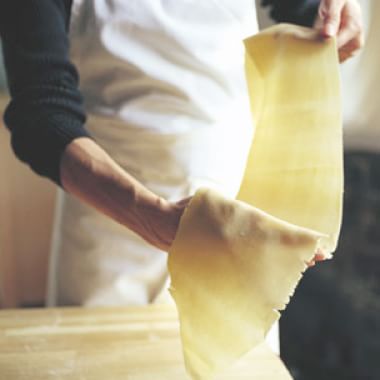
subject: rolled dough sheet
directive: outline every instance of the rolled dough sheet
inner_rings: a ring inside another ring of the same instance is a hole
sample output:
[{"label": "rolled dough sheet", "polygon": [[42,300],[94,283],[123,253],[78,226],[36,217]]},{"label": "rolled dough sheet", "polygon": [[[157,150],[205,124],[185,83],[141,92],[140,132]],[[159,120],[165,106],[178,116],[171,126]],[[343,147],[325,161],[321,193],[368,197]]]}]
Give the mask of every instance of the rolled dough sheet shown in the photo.
[{"label": "rolled dough sheet", "polygon": [[288,222],[324,233],[326,237],[321,240],[320,245],[327,257],[335,251],[341,225],[343,190],[343,158],[340,83],[338,57],[334,39],[322,41],[315,30],[287,24],[281,24],[268,29],[245,41],[246,49],[246,69],[252,112],[256,129],[238,199],[242,200]]},{"label": "rolled dough sheet", "polygon": [[237,358],[262,341],[271,326],[279,317],[278,310],[283,310],[288,302],[296,284],[307,267],[306,262],[311,260],[321,235],[313,231],[289,224],[245,203],[234,200],[228,200],[212,190],[199,190],[182,218],[176,241],[169,259],[169,268],[172,278],[171,293],[178,307],[186,368],[194,379],[211,379],[214,372],[227,367]]},{"label": "rolled dough sheet", "polygon": [[227,199],[213,191],[204,189],[197,192],[183,215],[175,240],[170,250],[168,264],[172,282],[171,291],[178,308],[186,368],[193,379],[208,380],[263,340],[270,327],[280,316],[278,310],[283,310],[306,268],[306,262],[312,259],[318,246],[330,253],[335,249],[340,226],[343,183],[338,63],[334,40],[320,41],[313,30],[283,24],[272,28],[247,40],[247,76],[256,131],[249,157],[246,171],[238,197],[241,201]]}]

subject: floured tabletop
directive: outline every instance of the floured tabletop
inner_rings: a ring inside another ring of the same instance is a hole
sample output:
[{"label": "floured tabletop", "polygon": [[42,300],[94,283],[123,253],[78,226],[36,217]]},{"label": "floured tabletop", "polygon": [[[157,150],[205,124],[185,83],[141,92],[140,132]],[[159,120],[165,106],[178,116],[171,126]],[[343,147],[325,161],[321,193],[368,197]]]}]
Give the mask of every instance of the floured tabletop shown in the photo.
[{"label": "floured tabletop", "polygon": [[[106,380],[184,380],[189,379],[185,372],[179,336],[179,327],[176,310],[172,305],[125,308],[98,308],[94,309],[74,308],[0,310],[0,380]],[[261,345],[244,357],[227,372],[218,376],[216,380],[262,379],[275,380],[287,380],[292,379],[279,357],[265,345]]]}]

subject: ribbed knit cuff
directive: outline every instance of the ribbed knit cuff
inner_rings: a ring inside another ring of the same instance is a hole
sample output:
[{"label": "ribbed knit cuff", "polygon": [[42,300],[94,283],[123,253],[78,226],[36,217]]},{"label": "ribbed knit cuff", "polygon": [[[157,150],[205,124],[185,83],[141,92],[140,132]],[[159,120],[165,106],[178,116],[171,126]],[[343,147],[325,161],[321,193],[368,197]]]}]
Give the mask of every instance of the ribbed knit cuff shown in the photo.
[{"label": "ribbed knit cuff", "polygon": [[60,170],[60,163],[62,155],[67,145],[73,140],[80,137],[91,137],[87,130],[83,127],[83,121],[78,118],[66,113],[58,112],[51,112],[40,115],[34,115],[29,112],[24,111],[23,115],[12,113],[12,108],[8,108],[4,116],[5,121],[12,133],[11,143],[16,156],[22,161],[28,163],[32,170],[38,174],[49,178],[61,187]]},{"label": "ribbed knit cuff", "polygon": [[312,26],[314,23],[317,16],[320,0],[290,0],[286,1],[282,0],[262,0],[261,3],[264,6],[270,6],[271,8],[270,14],[271,18],[278,22],[283,22],[294,23],[299,25],[308,26]]}]

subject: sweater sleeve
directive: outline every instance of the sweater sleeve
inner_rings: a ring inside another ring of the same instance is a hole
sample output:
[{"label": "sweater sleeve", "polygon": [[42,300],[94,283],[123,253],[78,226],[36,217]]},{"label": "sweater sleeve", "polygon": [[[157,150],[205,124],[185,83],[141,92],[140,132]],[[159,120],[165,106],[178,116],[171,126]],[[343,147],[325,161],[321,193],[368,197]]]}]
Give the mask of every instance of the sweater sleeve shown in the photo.
[{"label": "sweater sleeve", "polygon": [[308,26],[312,26],[316,18],[320,1],[321,0],[261,0],[261,5],[270,7],[270,15],[275,21],[280,22],[285,22],[292,23],[300,25]]},{"label": "sweater sleeve", "polygon": [[65,148],[73,139],[89,135],[84,127],[85,117],[81,95],[78,89],[78,73],[69,59],[69,45],[67,33],[70,11],[71,0],[0,0],[0,30],[2,41],[4,61],[11,100],[4,114],[4,120],[11,133],[12,148],[19,159],[28,164],[36,173],[49,178],[60,185],[60,159]]}]

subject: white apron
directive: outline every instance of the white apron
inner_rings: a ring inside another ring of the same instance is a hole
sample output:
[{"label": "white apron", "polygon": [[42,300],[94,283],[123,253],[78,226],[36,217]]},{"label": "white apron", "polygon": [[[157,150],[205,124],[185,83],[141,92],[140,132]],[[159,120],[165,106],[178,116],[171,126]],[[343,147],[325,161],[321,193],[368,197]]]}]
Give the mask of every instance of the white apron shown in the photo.
[{"label": "white apron", "polygon": [[[126,170],[156,194],[173,201],[191,195],[201,186],[213,187],[228,196],[235,197],[238,191],[253,133],[243,66],[244,62],[243,38],[257,31],[254,0],[74,0],[70,33],[72,59],[81,74],[81,90],[84,96],[88,118],[87,127],[99,144]],[[49,280],[48,305],[140,305],[165,299],[168,277],[165,253],[150,246],[133,233],[61,191],[58,200]]]}]

